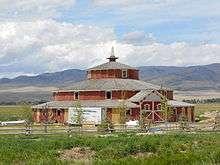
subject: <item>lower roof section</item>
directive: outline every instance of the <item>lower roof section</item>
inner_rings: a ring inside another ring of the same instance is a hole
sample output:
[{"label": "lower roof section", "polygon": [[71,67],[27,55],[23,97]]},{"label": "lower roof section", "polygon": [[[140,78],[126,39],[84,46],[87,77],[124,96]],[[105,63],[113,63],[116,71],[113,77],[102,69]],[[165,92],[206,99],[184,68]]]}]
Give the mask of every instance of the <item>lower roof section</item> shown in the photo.
[{"label": "lower roof section", "polygon": [[106,79],[92,79],[79,82],[78,82],[67,88],[62,89],[64,90],[60,90],[57,92],[74,91],[94,91],[119,90],[132,90],[137,91],[149,89],[154,90],[159,90],[160,88],[159,86],[145,82],[140,80],[128,79],[122,79],[116,78],[118,79],[113,78],[110,78]]},{"label": "lower roof section", "polygon": [[169,105],[172,107],[192,107],[196,105],[192,104],[191,104],[184,102],[173,100],[169,100],[168,102],[168,106]]},{"label": "lower roof section", "polygon": [[[138,105],[128,101],[122,100],[80,100],[80,103],[82,107],[93,107],[110,108],[117,108],[123,105],[124,104],[129,108],[136,108],[140,107]],[[70,107],[75,107],[78,102],[79,101],[53,101],[49,102],[33,106],[32,108],[37,109],[52,108],[56,109],[58,108],[62,108],[66,109]]]}]

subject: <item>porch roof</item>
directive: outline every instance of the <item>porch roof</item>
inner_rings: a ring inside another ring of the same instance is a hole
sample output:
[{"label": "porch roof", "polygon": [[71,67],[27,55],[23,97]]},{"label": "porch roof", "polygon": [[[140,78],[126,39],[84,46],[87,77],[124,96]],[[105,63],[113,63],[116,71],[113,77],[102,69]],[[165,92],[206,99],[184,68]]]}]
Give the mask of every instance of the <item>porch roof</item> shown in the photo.
[{"label": "porch roof", "polygon": [[189,107],[196,106],[194,104],[190,104],[185,102],[173,100],[168,100],[168,105],[172,106],[173,107]]},{"label": "porch roof", "polygon": [[[126,106],[129,108],[136,108],[140,107],[138,105],[131,102],[125,100],[84,100],[80,100],[80,103],[82,107],[93,107],[110,108],[116,108],[120,107],[123,103],[123,101],[124,101]],[[32,107],[32,108],[37,109],[42,109],[47,107],[48,108],[63,108],[65,109],[71,107],[75,107],[77,102],[78,101],[52,101],[50,102],[49,102],[33,106]]]}]

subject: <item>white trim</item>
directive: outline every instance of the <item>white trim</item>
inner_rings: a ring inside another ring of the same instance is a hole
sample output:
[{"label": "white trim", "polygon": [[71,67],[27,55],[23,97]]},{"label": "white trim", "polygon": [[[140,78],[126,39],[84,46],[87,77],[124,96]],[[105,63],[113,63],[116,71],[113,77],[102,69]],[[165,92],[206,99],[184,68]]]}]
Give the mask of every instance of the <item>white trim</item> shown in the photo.
[{"label": "white trim", "polygon": [[[122,78],[128,78],[128,70],[126,69],[122,69]],[[124,77],[124,71],[126,73]]]}]

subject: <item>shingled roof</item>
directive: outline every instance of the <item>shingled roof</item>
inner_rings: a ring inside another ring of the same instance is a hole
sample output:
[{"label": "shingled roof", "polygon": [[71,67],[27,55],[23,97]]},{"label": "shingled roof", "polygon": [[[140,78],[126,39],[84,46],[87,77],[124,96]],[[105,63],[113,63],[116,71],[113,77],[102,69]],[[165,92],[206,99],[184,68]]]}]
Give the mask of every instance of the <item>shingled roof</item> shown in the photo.
[{"label": "shingled roof", "polygon": [[173,100],[169,100],[168,102],[168,106],[169,105],[173,107],[190,107],[191,105],[191,107],[196,105],[192,104],[190,104],[185,102]]},{"label": "shingled roof", "polygon": [[139,92],[135,95],[130,98],[129,101],[134,102],[138,102],[144,100],[145,97],[151,94],[153,90],[143,90]]},{"label": "shingled roof", "polygon": [[[82,107],[94,107],[111,108],[116,108],[120,106],[122,104],[123,100],[80,100],[80,103]],[[74,107],[76,105],[77,101],[52,101],[50,102],[49,102],[33,106],[32,108],[38,108],[36,109],[47,108],[62,108],[66,109],[70,107]],[[128,101],[125,101],[125,103],[128,107],[129,108],[138,108],[139,106],[135,104]]]},{"label": "shingled roof", "polygon": [[94,70],[102,70],[117,69],[126,69],[139,70],[136,68],[132,67],[128,65],[117,62],[108,62],[103,64],[87,69],[89,70],[87,71]]},{"label": "shingled roof", "polygon": [[161,88],[160,87],[156,85],[151,84],[143,81],[130,79],[90,79],[92,80],[87,80],[79,82],[78,82],[67,88],[64,88],[64,90],[59,90],[60,92],[65,91],[98,91],[115,90],[132,90],[137,91],[149,89],[153,89],[157,90]]}]

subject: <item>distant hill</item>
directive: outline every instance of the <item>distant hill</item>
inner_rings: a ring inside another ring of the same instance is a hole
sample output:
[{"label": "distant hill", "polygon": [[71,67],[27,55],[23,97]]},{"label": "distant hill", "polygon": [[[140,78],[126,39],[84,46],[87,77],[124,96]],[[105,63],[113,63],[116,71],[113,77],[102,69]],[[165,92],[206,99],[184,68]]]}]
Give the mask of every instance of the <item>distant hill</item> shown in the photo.
[{"label": "distant hill", "polygon": [[[177,90],[220,90],[220,63],[215,63],[215,64],[196,66],[184,67],[162,66],[145,66],[139,67],[140,71],[140,78],[145,81],[160,85],[162,84],[163,86],[170,87]],[[0,79],[0,89],[7,87],[14,87],[37,86],[42,86],[46,87],[48,86],[59,87],[68,86],[75,82],[85,79],[86,71],[77,69],[71,69],[67,70],[53,73],[46,73],[35,76],[20,76],[13,79],[8,79],[6,78]]]},{"label": "distant hill", "polygon": [[216,63],[214,64],[206,65],[194,66],[186,67],[154,66],[147,66],[139,67],[140,71],[140,75],[141,79],[149,82],[154,83],[159,85],[162,84],[165,86],[170,87],[177,90],[220,90],[220,63]]},{"label": "distant hill", "polygon": [[20,76],[13,79],[4,78],[0,79],[0,88],[1,86],[8,87],[15,87],[34,86],[53,86],[60,87],[72,84],[73,83],[85,79],[85,74],[87,73],[83,70],[75,69],[71,69],[67,70],[53,73],[46,73],[35,76]]}]

